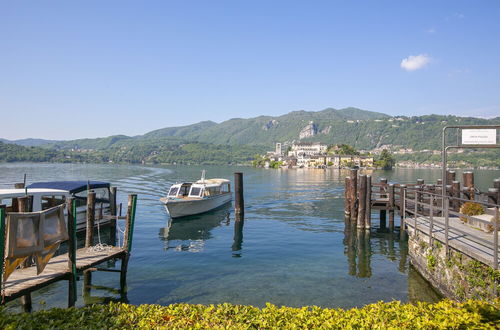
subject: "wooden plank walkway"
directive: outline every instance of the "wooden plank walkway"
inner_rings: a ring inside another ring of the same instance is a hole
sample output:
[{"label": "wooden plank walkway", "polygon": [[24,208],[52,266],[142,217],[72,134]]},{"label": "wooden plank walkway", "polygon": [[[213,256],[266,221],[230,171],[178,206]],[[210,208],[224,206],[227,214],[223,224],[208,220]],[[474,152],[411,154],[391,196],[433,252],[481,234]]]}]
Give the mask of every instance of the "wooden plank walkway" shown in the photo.
[{"label": "wooden plank walkway", "polygon": [[[488,233],[465,224],[457,217],[449,217],[449,221],[448,242],[449,246],[473,258],[493,267],[494,267],[494,259],[493,254],[494,250],[493,233]],[[445,218],[435,216],[433,222],[433,227],[432,236],[445,245]],[[430,223],[428,217],[419,216],[417,219],[417,230],[422,233],[428,236],[429,234]],[[415,230],[415,219],[412,217],[407,217],[405,222],[411,235]]]},{"label": "wooden plank walkway", "polygon": [[[5,283],[4,288],[4,297],[8,300],[14,299],[34,290],[34,288],[40,288],[59,280],[66,278],[72,273],[68,266],[68,254],[62,254],[51,259],[41,274],[37,275],[36,266],[29,267],[21,269],[17,269],[13,272]],[[81,248],[76,251],[76,268],[80,271],[84,270],[111,259],[120,258],[128,252],[121,247],[116,247],[112,246],[101,251],[93,251],[89,248]]]}]

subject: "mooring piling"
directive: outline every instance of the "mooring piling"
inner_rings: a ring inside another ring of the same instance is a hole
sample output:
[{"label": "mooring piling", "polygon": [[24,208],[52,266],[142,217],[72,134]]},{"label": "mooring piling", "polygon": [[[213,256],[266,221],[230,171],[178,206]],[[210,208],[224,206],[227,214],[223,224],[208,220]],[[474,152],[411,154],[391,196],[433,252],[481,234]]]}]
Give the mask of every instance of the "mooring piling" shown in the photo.
[{"label": "mooring piling", "polygon": [[111,218],[109,223],[110,229],[110,243],[113,245],[117,244],[116,243],[116,237],[117,221],[115,217],[117,216],[117,187],[113,185],[110,189],[110,212]]},{"label": "mooring piling", "polygon": [[345,177],[345,181],[344,198],[344,213],[345,217],[350,219],[350,187],[351,189],[350,177],[346,176],[348,177]]},{"label": "mooring piling", "polygon": [[456,175],[455,171],[448,170],[446,173],[446,185],[452,185],[452,182],[456,180]]},{"label": "mooring piling", "polygon": [[93,245],[93,236],[95,220],[95,201],[96,193],[92,191],[89,191],[87,195],[87,201],[86,224],[86,234],[85,247],[89,247]]},{"label": "mooring piling", "polygon": [[372,184],[371,177],[370,175],[366,175],[366,191],[365,216],[365,228],[370,230],[371,226],[371,208],[372,200],[371,196],[372,190]]},{"label": "mooring piling", "polygon": [[365,214],[366,210],[367,180],[366,175],[360,175],[359,178],[359,183],[358,200],[359,206],[358,205],[357,227],[359,229],[364,229],[365,227]]},{"label": "mooring piling", "polygon": [[473,200],[474,200],[474,173],[469,171],[465,172],[463,172],[463,179],[464,191],[465,191],[468,198],[468,199]]},{"label": "mooring piling", "polygon": [[358,180],[357,182],[358,176],[358,170],[356,169],[351,169],[350,172],[350,186],[349,190],[350,196],[350,219],[355,221],[357,220],[358,210],[357,192]]},{"label": "mooring piling", "polygon": [[238,214],[244,214],[244,198],[243,177],[243,173],[241,172],[235,172],[234,174],[235,190],[235,213]]}]

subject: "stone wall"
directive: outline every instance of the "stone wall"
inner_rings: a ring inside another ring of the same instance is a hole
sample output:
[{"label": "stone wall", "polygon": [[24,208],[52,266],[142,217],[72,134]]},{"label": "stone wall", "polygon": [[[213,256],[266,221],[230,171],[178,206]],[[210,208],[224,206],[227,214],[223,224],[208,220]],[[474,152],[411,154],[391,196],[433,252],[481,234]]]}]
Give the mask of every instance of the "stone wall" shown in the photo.
[{"label": "stone wall", "polygon": [[479,299],[483,299],[491,301],[497,297],[500,289],[500,272],[450,247],[448,257],[444,244],[436,240],[430,245],[428,236],[420,232],[416,235],[412,232],[410,232],[408,247],[412,265],[444,296],[453,299],[461,301],[471,298]]}]

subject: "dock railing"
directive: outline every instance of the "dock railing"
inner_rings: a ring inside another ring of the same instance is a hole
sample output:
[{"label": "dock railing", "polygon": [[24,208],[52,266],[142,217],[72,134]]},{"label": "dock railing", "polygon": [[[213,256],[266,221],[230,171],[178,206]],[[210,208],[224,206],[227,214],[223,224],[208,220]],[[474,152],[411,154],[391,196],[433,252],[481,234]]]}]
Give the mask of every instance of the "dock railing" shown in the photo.
[{"label": "dock railing", "polygon": [[[435,239],[444,243],[447,254],[451,246],[461,252],[485,263],[497,270],[499,266],[498,261],[498,247],[499,205],[486,201],[466,199],[452,196],[448,193],[443,196],[440,189],[436,189],[436,192],[424,191],[422,186],[414,185],[415,186],[401,188],[399,193],[403,202],[400,210],[402,219],[402,223],[413,228],[415,234],[421,232],[428,235],[430,247]],[[461,205],[467,202],[472,202],[481,206],[485,213],[481,215],[468,215],[461,212],[459,208],[449,206],[454,205]]]}]

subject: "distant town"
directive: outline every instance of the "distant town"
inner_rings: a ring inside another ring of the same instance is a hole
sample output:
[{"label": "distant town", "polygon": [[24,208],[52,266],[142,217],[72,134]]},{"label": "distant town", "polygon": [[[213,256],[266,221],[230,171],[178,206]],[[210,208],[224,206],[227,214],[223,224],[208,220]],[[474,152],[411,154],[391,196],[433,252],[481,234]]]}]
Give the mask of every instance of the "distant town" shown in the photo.
[{"label": "distant town", "polygon": [[294,142],[289,146],[285,146],[280,143],[276,143],[275,150],[267,152],[266,155],[258,157],[254,161],[254,166],[259,167],[270,168],[350,168],[354,167],[363,168],[374,168],[374,157],[369,155],[365,156],[356,151],[351,147],[347,145],[335,145],[330,147],[326,144],[318,142]]}]

